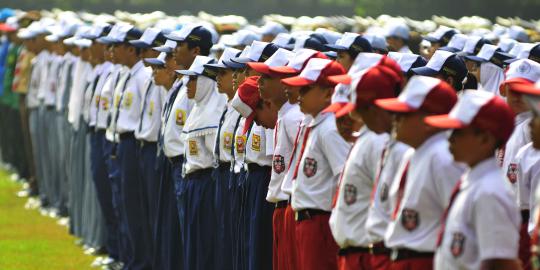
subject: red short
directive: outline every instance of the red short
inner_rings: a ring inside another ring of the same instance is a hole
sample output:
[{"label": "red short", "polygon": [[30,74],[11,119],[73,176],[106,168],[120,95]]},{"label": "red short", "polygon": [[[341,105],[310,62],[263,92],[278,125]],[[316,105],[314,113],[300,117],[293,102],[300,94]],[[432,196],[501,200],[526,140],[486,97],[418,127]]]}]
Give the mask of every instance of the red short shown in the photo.
[{"label": "red short", "polygon": [[299,269],[297,259],[296,240],[295,233],[296,235],[295,215],[290,203],[285,210],[284,215],[284,236],[282,244],[283,244],[284,248],[285,255],[284,260],[288,270],[294,270]]},{"label": "red short", "polygon": [[285,231],[285,212],[286,208],[276,208],[273,213],[273,270],[287,270],[287,263],[285,259],[287,255],[285,247],[286,236]]},{"label": "red short", "polygon": [[433,268],[433,258],[419,258],[417,259],[406,259],[392,262],[390,268],[388,269],[393,270],[432,270]]},{"label": "red short", "polygon": [[356,252],[352,253],[349,253],[345,255],[338,255],[338,270],[372,270],[371,263],[371,256],[369,253]]},{"label": "red short", "polygon": [[374,270],[385,270],[389,269],[392,262],[391,261],[389,255],[371,255],[370,258],[371,269]]},{"label": "red short", "polygon": [[330,214],[322,214],[318,215],[314,215],[311,219],[296,222],[296,239],[298,254],[298,261],[299,265],[298,270],[332,270],[337,269],[337,255],[339,249],[330,231],[329,222]]},{"label": "red short", "polygon": [[530,270],[531,268],[530,262],[531,258],[531,248],[530,244],[531,239],[529,234],[528,231],[528,220],[526,220],[522,222],[522,223],[520,231],[519,252],[519,258],[521,261],[523,270]]}]

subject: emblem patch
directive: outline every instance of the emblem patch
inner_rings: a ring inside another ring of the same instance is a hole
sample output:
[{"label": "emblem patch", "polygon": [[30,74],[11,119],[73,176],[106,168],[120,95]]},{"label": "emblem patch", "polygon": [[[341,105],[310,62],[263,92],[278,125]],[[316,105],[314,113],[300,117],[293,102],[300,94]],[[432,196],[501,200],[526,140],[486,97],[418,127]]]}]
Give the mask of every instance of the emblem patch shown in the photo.
[{"label": "emblem patch", "polygon": [[255,134],[253,134],[252,138],[252,142],[251,147],[253,151],[255,151],[259,152],[260,150],[260,145],[261,139],[259,135]]},{"label": "emblem patch", "polygon": [[385,202],[388,198],[389,188],[387,183],[383,183],[381,187],[380,193],[379,194],[380,200],[381,202]]},{"label": "emblem patch", "polygon": [[150,101],[149,106],[148,115],[151,117],[153,115],[154,109],[155,108],[154,101]]},{"label": "emblem patch", "polygon": [[238,154],[243,154],[245,152],[245,148],[246,136],[242,135],[238,135],[240,136],[236,136],[236,150]]},{"label": "emblem patch", "polygon": [[95,102],[95,107],[98,108],[100,103],[100,96],[98,95],[96,95]]},{"label": "emblem patch", "polygon": [[346,204],[349,205],[350,205],[356,202],[357,198],[357,190],[356,186],[349,184],[345,184],[344,187],[344,199]]},{"label": "emblem patch", "polygon": [[127,92],[126,91],[125,96],[123,99],[123,108],[125,109],[129,109],[131,106],[133,102],[133,93],[131,92]]},{"label": "emblem patch", "polygon": [[273,158],[273,168],[275,173],[279,174],[285,171],[285,166],[284,157],[280,155],[274,155]]},{"label": "emblem patch", "polygon": [[224,132],[223,135],[223,148],[229,150],[231,150],[233,141],[232,138],[233,137],[232,133],[226,132]]},{"label": "emblem patch", "polygon": [[304,161],[303,171],[304,173],[307,177],[311,177],[315,175],[317,171],[317,162],[315,159],[306,157]]},{"label": "emblem patch", "polygon": [[101,105],[104,111],[105,110],[109,110],[109,102],[107,98],[105,97],[100,97],[100,101],[102,105]]},{"label": "emblem patch", "polygon": [[517,164],[513,163],[510,163],[507,170],[507,176],[509,180],[511,183],[515,183],[517,181],[517,177],[518,169]]},{"label": "emblem patch", "polygon": [[175,111],[175,115],[176,123],[178,126],[183,126],[185,124],[186,116],[186,112],[180,109],[178,109]]},{"label": "emblem patch", "polygon": [[458,257],[463,254],[463,249],[465,241],[465,236],[461,233],[457,232],[459,233],[453,233],[452,241],[451,243],[450,250],[451,248],[451,253],[454,257]]},{"label": "emblem patch", "polygon": [[194,156],[198,155],[198,151],[197,142],[194,140],[189,140],[189,154],[193,156]]},{"label": "emblem patch", "polygon": [[410,209],[404,208],[402,212],[401,218],[401,222],[403,226],[406,230],[411,231],[415,230],[418,226],[420,222],[420,220],[418,212],[412,209]]}]

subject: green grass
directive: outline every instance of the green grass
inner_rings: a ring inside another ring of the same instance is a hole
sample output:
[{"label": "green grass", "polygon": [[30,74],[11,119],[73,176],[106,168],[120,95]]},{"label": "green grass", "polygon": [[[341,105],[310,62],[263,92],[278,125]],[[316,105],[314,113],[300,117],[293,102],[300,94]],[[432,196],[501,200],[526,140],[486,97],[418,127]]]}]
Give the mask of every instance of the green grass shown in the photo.
[{"label": "green grass", "polygon": [[27,210],[23,208],[27,198],[19,198],[14,194],[21,189],[21,185],[10,181],[8,172],[0,170],[0,270],[42,270],[53,269],[58,270],[93,269],[89,266],[95,257],[83,255],[81,248],[74,244],[76,239],[68,233],[67,228],[57,225],[55,219],[41,216],[37,210]]}]

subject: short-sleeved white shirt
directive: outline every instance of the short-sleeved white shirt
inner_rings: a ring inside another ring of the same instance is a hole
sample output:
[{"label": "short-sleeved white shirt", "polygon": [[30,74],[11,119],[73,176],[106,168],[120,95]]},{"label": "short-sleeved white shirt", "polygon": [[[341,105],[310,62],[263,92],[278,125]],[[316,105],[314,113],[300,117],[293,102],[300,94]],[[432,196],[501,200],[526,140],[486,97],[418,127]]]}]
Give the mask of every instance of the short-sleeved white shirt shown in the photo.
[{"label": "short-sleeved white shirt", "polygon": [[514,170],[515,170],[516,166],[518,165],[512,162],[520,148],[527,144],[531,142],[530,133],[529,123],[532,117],[532,113],[529,111],[520,114],[516,116],[515,124],[516,122],[515,128],[511,136],[507,142],[505,147],[503,160],[502,165],[503,172],[506,172],[507,177],[512,185],[514,192],[517,193],[517,188]]},{"label": "short-sleeved white shirt", "polygon": [[281,186],[282,191],[290,196],[292,194],[293,184],[293,176],[296,165],[299,161],[299,156],[300,150],[306,129],[308,125],[313,119],[310,115],[304,115],[304,117],[297,128],[297,130],[293,147],[291,151],[292,155],[290,162]]},{"label": "short-sleeved white shirt", "polygon": [[247,139],[246,150],[245,162],[248,164],[253,163],[257,164],[261,166],[271,166],[272,162],[273,146],[273,129],[267,129],[254,123]]},{"label": "short-sleeved white shirt", "polygon": [[116,125],[116,132],[120,134],[128,132],[133,132],[138,128],[141,109],[141,103],[146,89],[144,89],[146,82],[151,77],[151,71],[139,60],[130,70],[130,76],[124,89],[121,94],[122,95],[118,109],[119,116]]},{"label": "short-sleeved white shirt", "polygon": [[135,136],[138,140],[142,140],[152,142],[157,142],[159,134],[159,130],[161,125],[161,111],[164,105],[167,92],[164,87],[155,84],[153,78],[149,77],[146,82],[143,88],[143,95],[141,101],[141,107],[139,123],[135,131]]},{"label": "short-sleeved white shirt", "polygon": [[[168,95],[167,102],[173,102],[173,104],[169,111],[163,111],[162,114],[163,150],[166,157],[176,157],[184,154],[184,136],[182,136],[183,127],[193,107],[193,101],[188,99],[186,86],[182,80],[178,80],[173,86]],[[170,100],[172,92],[176,87],[180,87],[177,95],[174,101]]]}]

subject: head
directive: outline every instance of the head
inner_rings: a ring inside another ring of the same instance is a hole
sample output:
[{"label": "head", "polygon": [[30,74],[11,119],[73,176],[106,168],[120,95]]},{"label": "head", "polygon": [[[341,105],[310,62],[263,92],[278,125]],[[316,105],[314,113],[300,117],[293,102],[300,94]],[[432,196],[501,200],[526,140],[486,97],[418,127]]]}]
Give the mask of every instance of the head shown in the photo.
[{"label": "head", "polygon": [[388,36],[386,39],[388,45],[389,51],[398,51],[407,44],[406,40],[396,36]]},{"label": "head", "polygon": [[344,115],[336,118],[336,124],[339,134],[348,142],[353,142],[357,139],[353,136],[353,133],[358,131],[363,125],[363,123],[362,119],[353,119],[353,117],[349,115]]},{"label": "head", "polygon": [[532,119],[529,124],[530,126],[530,132],[531,138],[533,145],[534,148],[540,150],[540,114],[539,114],[535,111]]},{"label": "head", "polygon": [[392,114],[384,110],[372,103],[358,106],[351,112],[351,116],[355,119],[361,119],[362,121],[369,129],[378,134],[385,133],[390,133],[392,128]]},{"label": "head", "polygon": [[174,56],[177,63],[180,69],[188,69],[191,65],[197,55],[205,55],[202,50],[200,46],[191,42],[187,41],[178,42],[178,43],[174,50]]},{"label": "head", "polygon": [[517,114],[519,114],[530,110],[530,108],[527,103],[523,101],[522,94],[519,92],[515,91],[511,89],[512,85],[513,84],[505,84],[504,87],[506,95],[505,94],[506,100],[511,109]]},{"label": "head", "polygon": [[347,72],[351,67],[352,66],[355,59],[348,51],[339,51],[337,54],[338,56],[336,60],[339,63],[344,67]]},{"label": "head", "polygon": [[[472,126],[453,130],[449,139],[449,148],[456,162],[462,162],[472,167],[481,161],[494,156],[495,151],[500,145],[499,140],[489,132]],[[474,152],[470,150],[474,148]]]},{"label": "head", "polygon": [[419,110],[418,111],[405,113],[395,113],[393,117],[393,126],[395,133],[394,135],[396,140],[400,141],[414,148],[418,148],[420,146],[429,138],[442,130],[426,124],[424,121],[425,117],[430,116],[430,114]]},{"label": "head", "polygon": [[156,58],[159,54],[159,52],[150,48],[145,48],[141,50],[141,54],[140,54],[142,59],[147,58]]},{"label": "head", "polygon": [[299,101],[299,94],[301,87],[291,86],[284,85],[284,89],[289,103],[294,104],[298,103]]},{"label": "head", "polygon": [[194,99],[197,91],[197,84],[198,76],[189,76],[189,80],[187,84],[187,95],[189,99]]},{"label": "head", "polygon": [[236,89],[245,81],[247,77],[246,74],[245,69],[247,69],[247,67],[239,69],[235,69],[233,72],[232,77],[233,88]]},{"label": "head", "polygon": [[268,100],[266,100],[260,99],[257,105],[254,110],[255,116],[254,121],[259,125],[264,127],[265,128],[271,129],[275,128],[275,124],[277,120],[278,109]]},{"label": "head", "polygon": [[281,83],[281,77],[275,76],[276,77],[265,74],[262,74],[258,80],[259,92],[262,99],[270,101],[276,108],[281,108],[281,106],[287,102],[287,97],[284,90],[283,86]]},{"label": "head", "polygon": [[229,68],[222,68],[218,70],[218,71],[216,79],[217,81],[218,91],[223,94],[227,94],[229,101],[234,95],[236,90],[233,86],[233,70]]},{"label": "head", "polygon": [[299,90],[299,97],[298,99],[301,111],[306,114],[312,115],[314,117],[318,115],[322,110],[330,105],[333,92],[333,86],[315,83],[310,85],[304,86]]}]

